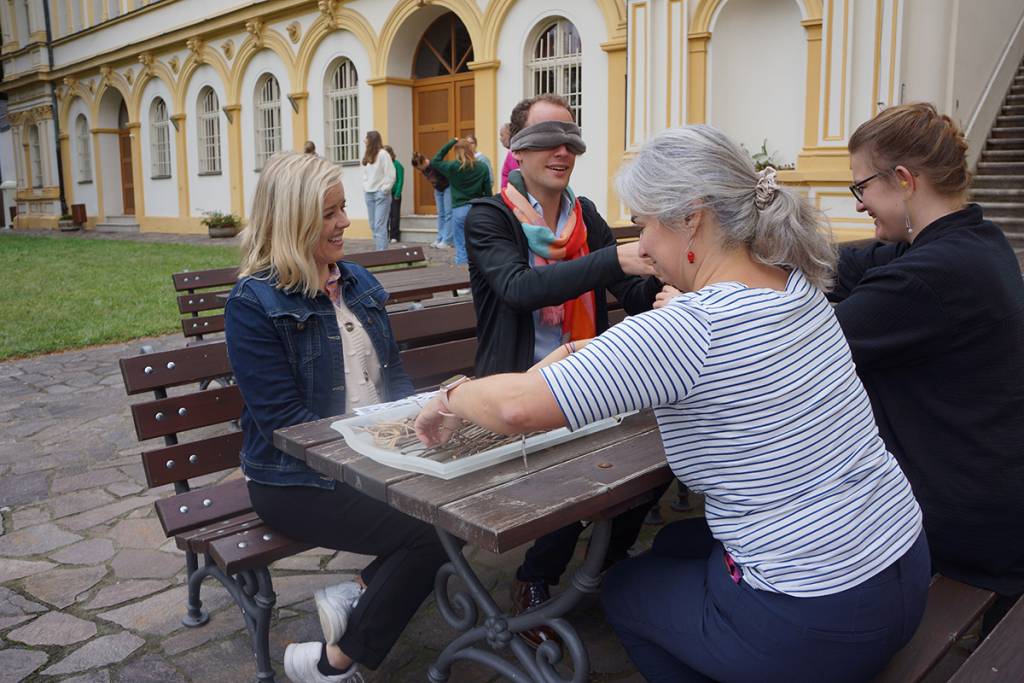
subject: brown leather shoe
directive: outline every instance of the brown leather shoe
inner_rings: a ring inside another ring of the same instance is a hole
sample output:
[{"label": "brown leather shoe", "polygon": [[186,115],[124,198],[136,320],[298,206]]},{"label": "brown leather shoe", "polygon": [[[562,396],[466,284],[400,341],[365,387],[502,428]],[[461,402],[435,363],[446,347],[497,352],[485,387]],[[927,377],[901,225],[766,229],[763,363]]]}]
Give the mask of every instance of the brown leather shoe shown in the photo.
[{"label": "brown leather shoe", "polygon": [[[550,593],[546,582],[526,582],[515,579],[511,585],[512,614],[517,615],[538,607],[550,599]],[[535,648],[539,647],[543,642],[551,640],[561,645],[561,641],[557,634],[548,626],[541,626],[537,628],[520,632],[519,635],[529,644]]]}]

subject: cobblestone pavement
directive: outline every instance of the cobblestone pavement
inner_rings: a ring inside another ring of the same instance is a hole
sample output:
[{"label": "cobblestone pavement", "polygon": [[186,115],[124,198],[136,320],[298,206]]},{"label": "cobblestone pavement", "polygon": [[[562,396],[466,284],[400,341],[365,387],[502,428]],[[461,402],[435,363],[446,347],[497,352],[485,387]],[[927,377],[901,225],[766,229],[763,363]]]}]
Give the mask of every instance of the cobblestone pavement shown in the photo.
[{"label": "cobblestone pavement", "polygon": [[[208,580],[201,596],[212,617],[204,627],[189,629],[181,624],[186,597],[183,554],[163,534],[152,504],[170,488],[147,489],[117,361],[148,343],[157,351],[183,346],[180,334],[0,363],[0,683],[26,681],[64,681],[76,683],[214,681],[225,683],[254,680],[254,664],[242,618],[226,591]],[[315,588],[347,579],[368,561],[365,557],[317,549],[277,562],[272,569],[278,609],[271,633],[271,648],[279,680],[285,680],[281,660],[286,643],[318,639],[321,633],[311,597]],[[428,598],[381,668],[367,677],[370,682],[425,681],[425,669],[455,632],[440,618],[432,598]],[[588,600],[571,617],[589,645],[593,681],[641,681],[603,619],[597,600]],[[499,556],[471,550],[468,555],[487,585],[507,603],[507,585],[522,555],[522,549]],[[454,667],[451,681],[490,682],[500,678],[469,662]],[[158,241],[211,241],[204,237],[143,235],[131,238]],[[88,233],[75,238],[102,239]],[[353,240],[352,250],[365,246]]]}]

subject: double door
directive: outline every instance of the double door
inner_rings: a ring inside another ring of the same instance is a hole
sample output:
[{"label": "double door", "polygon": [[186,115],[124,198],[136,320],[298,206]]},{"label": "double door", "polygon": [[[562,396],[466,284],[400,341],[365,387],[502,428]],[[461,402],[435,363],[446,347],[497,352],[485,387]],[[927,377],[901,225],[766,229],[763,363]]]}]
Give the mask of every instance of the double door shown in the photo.
[{"label": "double door", "polygon": [[[468,72],[435,77],[416,79],[413,88],[413,138],[414,150],[430,158],[452,138],[475,134],[474,109],[474,73]],[[436,210],[432,185],[420,173],[410,168],[409,173],[415,176],[414,208],[415,214],[435,214]]]}]

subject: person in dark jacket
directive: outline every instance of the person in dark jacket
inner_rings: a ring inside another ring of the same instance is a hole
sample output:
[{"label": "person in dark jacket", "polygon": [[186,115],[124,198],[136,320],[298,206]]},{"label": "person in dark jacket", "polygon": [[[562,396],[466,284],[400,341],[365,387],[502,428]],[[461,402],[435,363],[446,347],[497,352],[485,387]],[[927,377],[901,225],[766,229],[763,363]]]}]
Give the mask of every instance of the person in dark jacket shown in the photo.
[{"label": "person in dark jacket", "polygon": [[[629,314],[648,310],[660,288],[649,261],[638,256],[637,243],[618,246],[607,224],[589,199],[575,197],[568,185],[577,155],[586,150],[565,100],[557,96],[545,95],[521,101],[512,113],[512,150],[522,165],[510,174],[508,186],[497,196],[473,201],[466,223],[472,293],[477,317],[478,346],[475,371],[478,377],[507,372],[524,372],[563,343],[591,338],[608,328],[606,289],[620,300]],[[512,587],[514,607],[519,612],[549,600],[549,585],[557,584],[571,558],[583,526],[577,522],[538,540],[528,552]],[[622,514],[615,522],[608,562],[625,558],[638,533],[649,505]],[[554,636],[553,632],[544,630],[523,634],[533,644]]]},{"label": "person in dark jacket", "polygon": [[246,477],[252,506],[265,523],[294,539],[322,547],[377,556],[354,580],[314,592],[325,641],[287,645],[284,668],[291,681],[307,683],[361,683],[357,663],[376,669],[433,587],[435,572],[447,559],[433,528],[316,471],[273,446],[274,430],[348,412],[359,406],[411,395],[413,386],[404,371],[384,307],[388,295],[370,272],[343,259],[343,234],[349,223],[339,167],[316,155],[287,152],[273,156],[259,176],[248,226],[243,233],[240,278],[225,304],[226,339],[232,368],[243,398],[241,467]]},{"label": "person in dark jacket", "polygon": [[431,168],[429,159],[419,153],[414,153],[411,160],[412,166],[422,173],[433,189],[437,215],[437,238],[430,246],[436,248],[452,248],[454,244],[451,222],[451,189],[447,178],[435,169]]},{"label": "person in dark jacket", "polygon": [[395,181],[391,189],[392,201],[389,216],[389,237],[390,243],[397,243],[401,240],[400,222],[401,202],[404,183],[404,167],[398,160],[393,148],[389,145],[385,145],[384,149],[391,157],[395,172]]},{"label": "person in dark jacket", "polygon": [[979,205],[965,203],[971,177],[966,160],[967,143],[957,125],[929,104],[910,104],[888,108],[856,130],[849,143],[857,209],[873,217],[878,244],[841,250],[837,281],[831,299],[873,406],[882,437],[907,474],[923,510],[934,570],[951,578],[996,592],[1001,596],[986,616],[986,628],[991,628],[1024,590],[1024,286],[1018,261],[1001,228],[985,219]]}]

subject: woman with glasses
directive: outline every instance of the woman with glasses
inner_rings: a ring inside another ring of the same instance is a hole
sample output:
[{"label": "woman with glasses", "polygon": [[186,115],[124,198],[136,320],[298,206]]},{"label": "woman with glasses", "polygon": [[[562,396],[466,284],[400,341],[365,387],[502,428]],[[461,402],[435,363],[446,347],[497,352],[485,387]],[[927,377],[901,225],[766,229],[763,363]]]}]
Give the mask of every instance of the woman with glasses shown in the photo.
[{"label": "woman with glasses", "polygon": [[883,438],[903,468],[922,507],[935,572],[996,592],[1001,596],[986,616],[986,628],[991,628],[1024,590],[1024,286],[1018,261],[1000,227],[985,219],[979,205],[966,203],[971,178],[966,159],[967,144],[956,124],[929,104],[910,104],[889,108],[859,127],[849,142],[857,210],[873,217],[878,242],[866,248],[847,248],[840,253],[837,285],[830,296],[866,388]]}]

